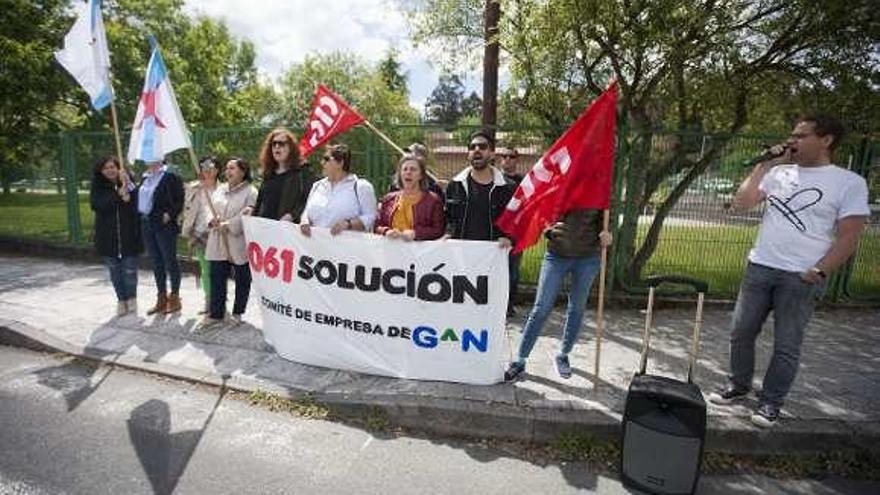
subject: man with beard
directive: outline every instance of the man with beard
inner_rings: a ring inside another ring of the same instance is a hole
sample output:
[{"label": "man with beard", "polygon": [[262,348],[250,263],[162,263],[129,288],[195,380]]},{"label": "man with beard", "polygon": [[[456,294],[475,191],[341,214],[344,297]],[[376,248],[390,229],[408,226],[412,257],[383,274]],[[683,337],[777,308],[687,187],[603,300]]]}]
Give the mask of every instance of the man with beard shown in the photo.
[{"label": "man with beard", "polygon": [[759,163],[740,186],[734,198],[733,208],[743,210],[766,203],[760,230],[750,255],[734,311],[730,341],[730,373],[728,387],[708,396],[716,404],[728,404],[745,398],[750,394],[755,365],[755,342],[770,311],[774,313],[773,350],[759,396],[760,402],[751,419],[756,426],[771,427],[776,423],[784,400],[796,376],[804,334],[816,300],[823,292],[827,276],[845,263],[855,251],[869,213],[867,184],[864,178],[831,162],[833,153],[841,140],[845,129],[839,121],[827,116],[816,115],[800,119],[784,145],[777,145],[771,151],[780,158]]},{"label": "man with beard", "polygon": [[496,227],[495,222],[502,213],[512,196],[516,186],[498,169],[491,165],[494,155],[494,140],[487,132],[479,131],[471,136],[468,148],[468,160],[470,164],[449,182],[446,191],[447,236],[456,239],[491,241],[497,241],[501,248],[509,248],[512,244],[510,239]]}]

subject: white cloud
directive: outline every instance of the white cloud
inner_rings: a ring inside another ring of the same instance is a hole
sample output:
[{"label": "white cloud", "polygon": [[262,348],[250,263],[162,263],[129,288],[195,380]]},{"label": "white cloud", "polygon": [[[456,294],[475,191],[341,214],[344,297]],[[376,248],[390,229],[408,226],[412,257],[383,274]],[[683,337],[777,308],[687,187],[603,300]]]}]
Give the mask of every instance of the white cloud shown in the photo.
[{"label": "white cloud", "polygon": [[[409,29],[406,17],[395,2],[388,0],[357,0],[316,2],[312,0],[186,0],[185,10],[191,15],[201,15],[223,20],[235,36],[248,39],[255,44],[257,55],[256,63],[261,74],[274,80],[293,64],[300,62],[310,53],[327,53],[339,50],[352,52],[371,62],[379,61],[391,47],[400,51],[400,62],[408,77],[411,104],[421,112],[425,101],[438,80],[438,70],[429,62],[431,55],[427,50],[413,47],[408,37]],[[479,81],[474,77],[466,77],[467,92],[476,88],[479,94]]]}]

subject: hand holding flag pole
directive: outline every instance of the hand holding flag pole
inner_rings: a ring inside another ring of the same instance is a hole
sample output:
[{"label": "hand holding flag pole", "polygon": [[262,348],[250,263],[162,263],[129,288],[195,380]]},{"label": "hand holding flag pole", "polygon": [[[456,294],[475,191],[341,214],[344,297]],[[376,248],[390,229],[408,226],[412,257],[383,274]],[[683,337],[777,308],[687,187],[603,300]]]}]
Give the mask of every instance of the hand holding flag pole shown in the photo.
[{"label": "hand holding flag pole", "polygon": [[[545,229],[554,223],[565,213],[574,209],[590,208],[603,210],[603,231],[607,231],[609,224],[609,207],[614,160],[618,90],[617,82],[612,82],[606,91],[595,100],[548,150],[521,182],[504,212],[496,223],[501,230],[510,234],[517,241],[512,252],[519,253],[537,242]],[[594,392],[599,383],[599,365],[602,335],[604,330],[604,289],[607,266],[607,247],[602,245],[597,318],[597,351],[594,378]]]}]

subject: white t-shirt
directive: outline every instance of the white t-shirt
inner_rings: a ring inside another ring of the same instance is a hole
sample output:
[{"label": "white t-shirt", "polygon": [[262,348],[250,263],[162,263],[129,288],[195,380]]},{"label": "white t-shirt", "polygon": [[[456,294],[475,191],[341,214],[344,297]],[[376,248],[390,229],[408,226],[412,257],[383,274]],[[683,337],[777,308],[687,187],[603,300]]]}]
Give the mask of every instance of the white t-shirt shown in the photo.
[{"label": "white t-shirt", "polygon": [[766,208],[756,242],[748,257],[751,262],[787,271],[802,272],[814,266],[829,250],[834,240],[836,222],[847,216],[870,216],[867,185],[865,179],[855,173],[833,165],[814,167],[803,167],[794,164],[774,166],[764,177],[759,186],[766,199]]}]

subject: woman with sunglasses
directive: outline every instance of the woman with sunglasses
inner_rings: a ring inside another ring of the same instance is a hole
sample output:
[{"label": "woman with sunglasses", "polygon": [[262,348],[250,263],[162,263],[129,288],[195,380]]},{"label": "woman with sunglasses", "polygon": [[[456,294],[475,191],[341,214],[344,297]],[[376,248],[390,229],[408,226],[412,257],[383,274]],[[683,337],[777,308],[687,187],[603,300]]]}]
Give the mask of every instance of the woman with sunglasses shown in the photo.
[{"label": "woman with sunglasses", "polygon": [[[217,158],[212,156],[203,156],[199,163],[199,174],[197,179],[185,185],[185,195],[181,236],[188,239],[187,243],[190,259],[194,255],[199,264],[199,275],[200,285],[205,297],[204,309],[198,314],[207,314],[210,310],[210,283],[209,264],[205,256],[205,251],[209,230],[208,224],[212,216],[212,212],[208,203],[208,198],[216,189],[219,183],[218,179]],[[207,190],[207,194],[202,190]]]},{"label": "woman with sunglasses", "polygon": [[445,220],[442,200],[434,193],[428,190],[428,180],[424,158],[410,154],[405,156],[399,161],[394,181],[397,188],[382,199],[375,230],[376,233],[394,239],[402,239],[406,241],[439,239],[445,232]]},{"label": "woman with sunglasses", "polygon": [[267,135],[260,153],[261,172],[263,181],[253,208],[246,210],[245,214],[253,214],[258,217],[295,222],[301,217],[308,195],[315,179],[305,162],[301,162],[296,137],[286,128],[276,128]]},{"label": "woman with sunglasses", "polygon": [[300,222],[300,227],[303,234],[309,237],[311,226],[329,228],[332,235],[336,235],[344,230],[350,230],[371,232],[377,215],[377,208],[374,187],[367,180],[358,178],[356,174],[351,173],[351,152],[345,144],[329,145],[322,159],[324,178],[314,183]]},{"label": "woman with sunglasses", "polygon": [[235,325],[240,324],[247,305],[251,283],[251,276],[246,253],[246,242],[243,228],[242,215],[245,209],[255,204],[257,192],[251,184],[251,175],[249,163],[240,158],[232,158],[227,161],[224,174],[227,181],[215,190],[211,198],[219,216],[209,222],[210,230],[207,242],[206,257],[210,262],[211,292],[209,314],[200,325],[199,329],[203,331],[222,323],[226,313],[227,289],[228,279],[231,271],[235,281],[235,294],[231,322]]}]

